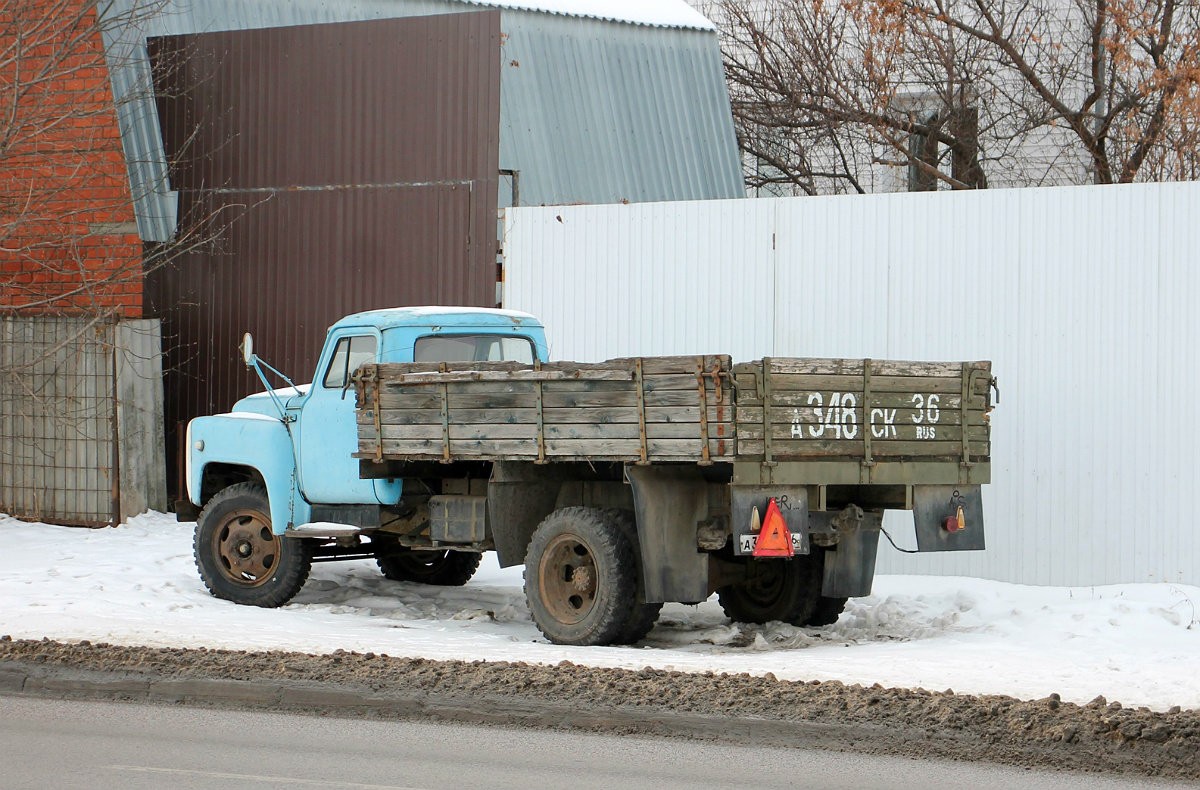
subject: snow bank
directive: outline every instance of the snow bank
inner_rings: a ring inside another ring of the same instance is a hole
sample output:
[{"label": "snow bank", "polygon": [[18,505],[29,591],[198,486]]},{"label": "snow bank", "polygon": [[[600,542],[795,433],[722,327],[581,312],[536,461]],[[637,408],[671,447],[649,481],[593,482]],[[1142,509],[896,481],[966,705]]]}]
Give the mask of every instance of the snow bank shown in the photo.
[{"label": "snow bank", "polygon": [[0,516],[0,633],[19,638],[85,639],[139,645],[328,652],[339,648],[436,659],[499,660],[553,663],[566,659],[582,665],[762,674],[771,672],[780,679],[814,679],[1038,698],[1058,691],[1068,701],[1085,702],[1100,694],[1128,705],[1200,707],[1200,610],[1200,587],[1166,584],[1071,588],[1028,587],[973,579],[894,576],[877,578],[873,597],[851,601],[837,625],[803,630],[778,623],[760,627],[730,624],[714,599],[697,607],[668,604],[655,631],[637,648],[569,648],[548,644],[533,626],[523,597],[521,568],[500,569],[490,554],[473,581],[464,588],[441,588],[387,581],[370,562],[318,564],[305,588],[292,604],[278,611],[241,607],[211,598],[197,576],[192,562],[191,527],[159,514],[147,514],[117,529],[85,530],[27,523]]}]

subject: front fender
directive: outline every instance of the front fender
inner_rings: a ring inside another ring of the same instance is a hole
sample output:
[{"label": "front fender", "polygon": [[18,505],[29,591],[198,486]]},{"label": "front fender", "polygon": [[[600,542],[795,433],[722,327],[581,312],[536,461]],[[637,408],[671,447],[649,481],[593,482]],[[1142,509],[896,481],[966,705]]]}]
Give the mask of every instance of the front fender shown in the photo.
[{"label": "front fender", "polygon": [[188,424],[186,479],[189,499],[197,506],[201,506],[202,484],[205,466],[216,463],[244,466],[257,470],[264,480],[269,500],[273,532],[280,535],[290,526],[311,521],[311,508],[297,489],[295,451],[287,426],[278,419],[258,414],[238,412],[194,419]]}]

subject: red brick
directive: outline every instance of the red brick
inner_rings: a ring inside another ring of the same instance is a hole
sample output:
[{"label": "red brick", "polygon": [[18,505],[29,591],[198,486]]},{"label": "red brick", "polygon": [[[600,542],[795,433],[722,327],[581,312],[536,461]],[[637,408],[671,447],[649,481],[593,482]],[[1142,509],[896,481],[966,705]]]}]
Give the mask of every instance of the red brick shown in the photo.
[{"label": "red brick", "polygon": [[[39,19],[60,19],[65,26],[26,50],[33,55],[19,66],[25,74],[42,71],[52,76],[45,85],[29,93],[15,110],[35,128],[56,120],[55,128],[15,142],[6,154],[6,168],[0,175],[0,196],[10,199],[18,195],[26,209],[15,220],[21,227],[6,235],[6,251],[0,257],[0,303],[13,306],[49,299],[55,301],[41,309],[50,312],[88,308],[94,302],[130,316],[139,315],[142,307],[141,244],[136,234],[92,234],[89,224],[133,222],[134,215],[100,35],[86,36],[73,53],[58,52],[59,45],[95,24],[94,10],[89,10],[79,23],[68,24],[87,0],[64,0],[75,6],[62,13],[61,0],[25,0],[42,13]],[[13,14],[0,12],[0,51],[12,47]],[[0,83],[13,82],[14,67],[0,68]],[[93,286],[81,293],[72,293],[90,282]],[[116,282],[100,282],[113,276]]]}]

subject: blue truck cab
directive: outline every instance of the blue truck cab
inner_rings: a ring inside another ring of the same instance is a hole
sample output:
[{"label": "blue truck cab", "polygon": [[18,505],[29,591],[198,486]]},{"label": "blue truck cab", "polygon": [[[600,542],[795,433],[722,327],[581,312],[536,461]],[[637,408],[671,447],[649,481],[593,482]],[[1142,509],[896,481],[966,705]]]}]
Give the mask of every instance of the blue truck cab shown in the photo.
[{"label": "blue truck cab", "polygon": [[[237,587],[240,594],[270,586],[271,571],[287,551],[305,542],[280,540],[287,535],[337,538],[340,522],[354,521],[356,514],[399,503],[406,487],[401,479],[362,479],[358,459],[353,373],[362,364],[400,362],[514,361],[527,364],[548,359],[544,327],[530,314],[496,309],[445,307],[408,307],[368,311],[346,316],[330,327],[311,383],[269,389],[239,400],[229,413],[192,419],[187,428],[186,478],[188,502],[178,509],[181,518],[198,517],[197,556],[207,554],[218,582]],[[273,370],[244,347],[247,364],[256,368],[267,384],[263,367]],[[259,605],[276,605],[268,594]]]}]

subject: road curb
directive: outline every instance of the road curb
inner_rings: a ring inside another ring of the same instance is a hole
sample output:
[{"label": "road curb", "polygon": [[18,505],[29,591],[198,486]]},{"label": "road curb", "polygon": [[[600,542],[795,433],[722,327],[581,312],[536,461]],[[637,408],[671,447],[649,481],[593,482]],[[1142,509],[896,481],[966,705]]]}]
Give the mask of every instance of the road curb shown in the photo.
[{"label": "road curb", "polygon": [[[126,701],[267,709],[300,713],[320,712],[333,715],[435,720],[465,724],[510,726],[679,737],[713,741],[795,747],[842,748],[880,736],[883,728],[870,725],[841,725],[682,713],[674,714],[635,708],[588,708],[534,700],[517,700],[484,695],[468,697],[426,693],[390,693],[346,684],[302,682],[266,682],[205,678],[157,678],[146,673],[94,671],[11,663],[0,669],[0,694],[39,698]],[[889,727],[888,738],[918,741],[919,735],[908,738]]]}]

